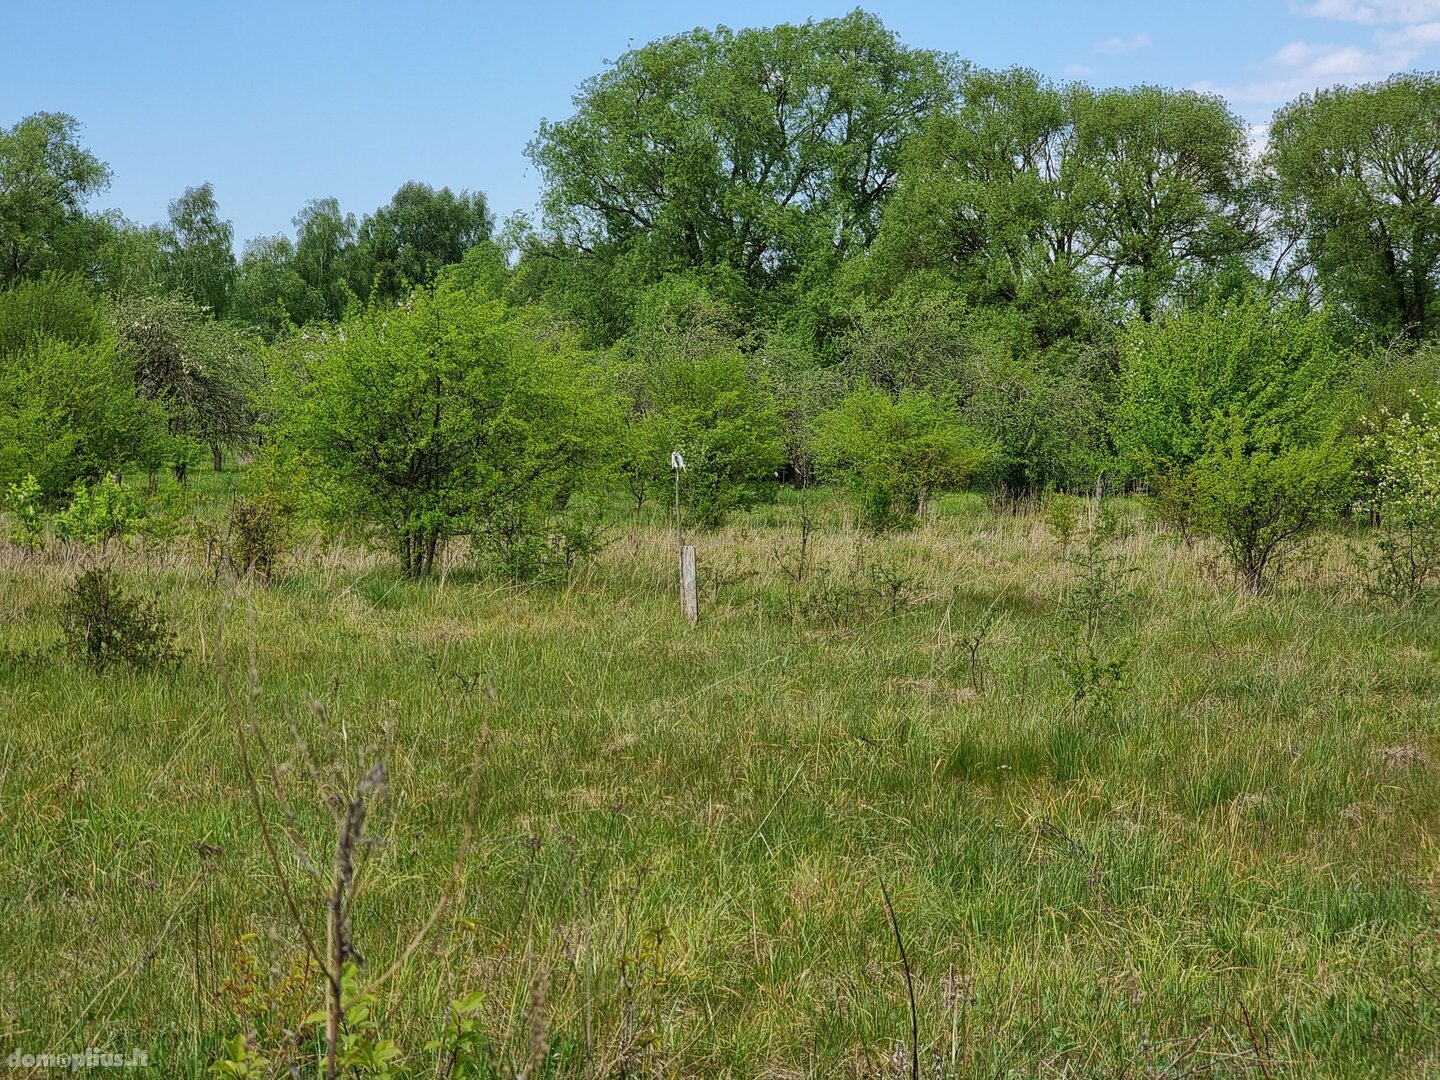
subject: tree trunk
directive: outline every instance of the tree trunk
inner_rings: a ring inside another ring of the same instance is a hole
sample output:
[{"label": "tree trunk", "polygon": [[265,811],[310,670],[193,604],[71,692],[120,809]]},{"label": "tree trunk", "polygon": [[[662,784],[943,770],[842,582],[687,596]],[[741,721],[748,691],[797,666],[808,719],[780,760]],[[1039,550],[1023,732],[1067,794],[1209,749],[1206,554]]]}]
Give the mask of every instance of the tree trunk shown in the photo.
[{"label": "tree trunk", "polygon": [[224,468],[224,460],[223,449],[219,443],[213,443],[211,447],[213,471],[218,472],[222,472]]}]

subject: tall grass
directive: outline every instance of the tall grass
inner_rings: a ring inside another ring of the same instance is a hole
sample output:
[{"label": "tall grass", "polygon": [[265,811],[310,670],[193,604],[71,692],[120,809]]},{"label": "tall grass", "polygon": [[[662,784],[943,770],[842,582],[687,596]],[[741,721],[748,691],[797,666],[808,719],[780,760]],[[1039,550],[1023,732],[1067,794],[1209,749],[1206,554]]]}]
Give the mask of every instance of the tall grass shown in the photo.
[{"label": "tall grass", "polygon": [[[323,788],[383,760],[390,782],[371,814],[368,877],[351,916],[354,944],[371,972],[388,969],[447,891],[465,830],[477,741],[485,736],[472,850],[426,943],[380,991],[379,1019],[420,1075],[440,1075],[424,1043],[441,1036],[449,1001],[475,990],[496,1066],[562,1076],[1186,1076],[1422,1077],[1440,1069],[1440,924],[1436,840],[1440,819],[1440,623],[1428,609],[1377,609],[1349,579],[1343,542],[1324,542],[1265,599],[1225,581],[1206,548],[1171,543],[1128,505],[1115,543],[1134,572],[1132,675],[1110,710],[1078,711],[1055,658],[1072,570],[1038,512],[992,513],[976,497],[947,498],[917,531],[878,540],[853,531],[838,498],[819,499],[800,582],[785,566],[800,529],[785,499],[701,537],[702,622],[686,628],[675,597],[673,537],[662,518],[623,521],[602,558],[564,585],[524,590],[474,574],[455,551],[441,581],[414,584],[351,542],[312,539],[270,587],[223,582],[183,538],[107,556],[132,588],[153,592],[175,619],[188,657],[174,674],[95,673],[53,651],[55,607],[79,560],[72,552],[0,553],[0,1053],[148,1047],[156,1075],[197,1076],[237,1031],[314,1069],[313,1042],[292,1032],[324,999],[267,858],[216,667],[255,672],[254,714],[286,786],[313,760]],[[324,851],[334,820],[322,799],[287,801],[294,833]],[[253,637],[216,633],[227,607],[253,622]],[[974,663],[965,637],[986,621]],[[910,975],[919,1058],[911,1051]]]}]

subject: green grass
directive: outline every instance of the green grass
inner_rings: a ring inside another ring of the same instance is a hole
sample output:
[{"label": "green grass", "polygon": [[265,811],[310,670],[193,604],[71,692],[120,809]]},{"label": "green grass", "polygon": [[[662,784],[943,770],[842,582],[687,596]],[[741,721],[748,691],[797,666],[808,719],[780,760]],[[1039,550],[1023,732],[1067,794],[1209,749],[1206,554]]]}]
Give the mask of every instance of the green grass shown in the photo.
[{"label": "green grass", "polygon": [[[777,565],[797,544],[791,495],[699,538],[703,621],[687,629],[673,594],[673,539],[657,506],[635,520],[620,509],[608,552],[566,586],[516,590],[455,565],[440,582],[401,582],[383,558],[337,541],[308,541],[275,586],[219,583],[184,535],[109,555],[132,590],[153,592],[173,615],[190,655],[174,674],[92,673],[54,652],[56,603],[81,554],[0,555],[0,1053],[148,1047],[156,1075],[200,1075],[225,1038],[249,1026],[272,1061],[314,1063],[286,1032],[322,1001],[318,977],[293,994],[280,985],[304,952],[263,845],[239,756],[234,711],[244,712],[252,648],[256,720],[276,755],[260,779],[288,876],[303,881],[277,809],[280,797],[321,862],[334,844],[325,795],[345,793],[374,760],[390,770],[352,928],[372,974],[386,969],[440,899],[464,830],[472,762],[480,760],[476,837],[453,900],[401,974],[380,991],[380,1020],[418,1076],[438,1075],[426,1050],[452,997],[484,990],[482,1021],[498,1062],[524,1064],[540,1027],[554,1075],[896,1077],[911,1031],[904,976],[878,884],[887,881],[914,974],[923,1076],[1427,1076],[1440,1069],[1440,782],[1440,623],[1431,609],[1377,609],[1349,582],[1337,539],[1261,599],[1238,592],[1214,568],[1214,552],[1172,544],[1128,507],[1122,548],[1137,565],[1133,677],[1111,711],[1074,708],[1054,660],[1069,573],[1039,514],[992,514],[976,496],[945,498],[917,532],[875,541],[847,529],[842,498],[824,496],[808,581],[797,587]],[[993,604],[997,614],[974,681],[958,640]],[[240,704],[228,707],[215,676],[221,650]],[[223,500],[228,476],[205,478],[207,515]],[[899,598],[876,601],[876,580],[893,582]]]}]

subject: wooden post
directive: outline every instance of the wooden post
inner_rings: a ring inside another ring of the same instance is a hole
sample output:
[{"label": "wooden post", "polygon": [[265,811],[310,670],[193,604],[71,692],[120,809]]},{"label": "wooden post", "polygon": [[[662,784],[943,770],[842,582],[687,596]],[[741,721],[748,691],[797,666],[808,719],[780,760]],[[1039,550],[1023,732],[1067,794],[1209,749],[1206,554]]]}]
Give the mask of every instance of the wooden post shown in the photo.
[{"label": "wooden post", "polygon": [[685,545],[681,547],[681,610],[688,623],[695,624],[698,618],[697,574],[696,569],[696,550],[694,546]]}]

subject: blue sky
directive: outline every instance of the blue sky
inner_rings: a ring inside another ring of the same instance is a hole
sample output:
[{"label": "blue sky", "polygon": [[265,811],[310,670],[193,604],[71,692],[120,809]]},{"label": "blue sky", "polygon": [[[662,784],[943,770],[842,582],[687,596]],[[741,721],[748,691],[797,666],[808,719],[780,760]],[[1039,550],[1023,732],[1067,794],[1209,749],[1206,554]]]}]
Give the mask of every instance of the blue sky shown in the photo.
[{"label": "blue sky", "polygon": [[[290,219],[307,199],[333,195],[358,216],[381,204],[407,179],[485,191],[498,217],[534,206],[539,180],[522,153],[541,117],[564,118],[576,84],[633,45],[701,25],[762,25],[844,13],[856,3],[726,0],[617,3],[510,2],[244,3],[74,2],[70,0],[0,0],[0,23],[8,40],[0,70],[0,125],[38,110],[67,111],[83,122],[83,139],[114,171],[114,184],[97,202],[146,223],[163,219],[167,202],[190,184],[213,181],[222,211],[235,222],[237,241],[290,229]],[[984,66],[1022,65],[1103,85],[1146,82],[1219,91],[1259,131],[1275,106],[1315,86],[1379,79],[1395,71],[1440,67],[1440,0],[938,0],[873,2],[867,5],[908,43],[951,51]]]}]

